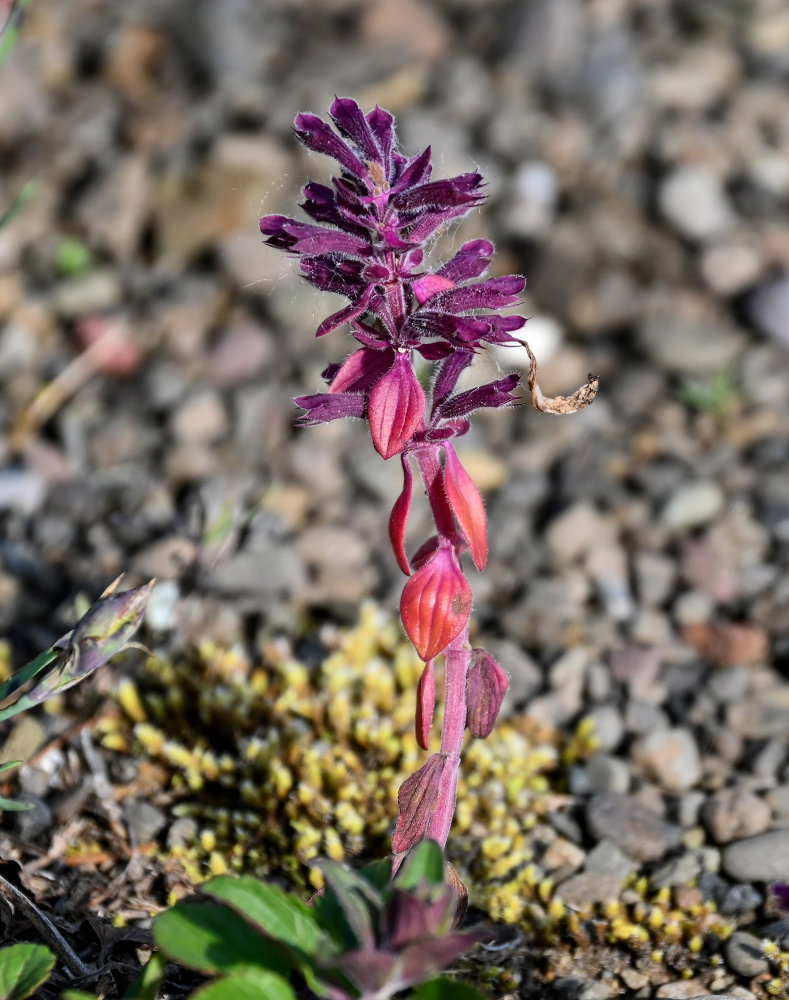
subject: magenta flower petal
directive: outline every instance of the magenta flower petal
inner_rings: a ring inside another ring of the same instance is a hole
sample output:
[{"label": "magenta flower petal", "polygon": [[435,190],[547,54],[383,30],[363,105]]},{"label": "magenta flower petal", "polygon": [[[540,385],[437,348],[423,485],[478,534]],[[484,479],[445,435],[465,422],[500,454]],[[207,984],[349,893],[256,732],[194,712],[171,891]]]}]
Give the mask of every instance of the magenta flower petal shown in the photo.
[{"label": "magenta flower petal", "polygon": [[453,257],[441,267],[437,273],[457,283],[465,279],[477,278],[486,271],[492,260],[494,253],[494,246],[489,240],[480,239],[465,243]]},{"label": "magenta flower petal", "polygon": [[489,735],[493,728],[508,686],[507,676],[494,658],[485,649],[472,649],[472,664],[466,677],[467,725],[473,736],[484,739]]},{"label": "magenta flower petal", "polygon": [[389,521],[389,535],[393,551],[399,567],[406,575],[410,575],[411,571],[405,550],[405,530],[411,502],[413,476],[407,456],[403,454],[401,455],[404,477],[403,490],[393,506]]},{"label": "magenta flower petal", "polygon": [[308,426],[341,418],[352,417],[362,417],[364,413],[365,397],[362,393],[323,393],[296,397],[293,402],[307,411],[300,419],[302,425]]},{"label": "magenta flower petal", "polygon": [[406,581],[401,600],[401,614],[404,626],[421,659],[426,661],[435,657],[454,639],[458,636],[467,623],[470,614],[472,599],[471,589],[459,566],[453,549],[449,547],[440,547],[432,558]]},{"label": "magenta flower petal", "polygon": [[369,394],[368,417],[374,445],[383,458],[388,459],[402,450],[424,419],[426,402],[425,394],[414,373],[408,353],[398,353],[391,370],[381,378]]},{"label": "magenta flower petal", "polygon": [[412,288],[415,296],[421,305],[430,298],[438,293],[454,287],[455,283],[448,278],[433,274],[427,274],[420,277],[412,282]]},{"label": "magenta flower petal", "polygon": [[296,135],[300,142],[310,150],[328,155],[336,160],[352,174],[361,179],[368,177],[366,165],[341,138],[318,116],[307,113],[302,113],[296,116],[294,127]]},{"label": "magenta flower petal", "polygon": [[361,392],[370,390],[375,384],[392,366],[395,355],[391,349],[377,350],[366,348],[361,348],[350,355],[339,368],[332,380],[330,388],[330,393],[345,392]]},{"label": "magenta flower petal", "polygon": [[447,443],[444,447],[446,458],[444,473],[447,494],[452,510],[469,545],[474,562],[478,570],[483,570],[487,560],[488,548],[485,507],[481,496],[471,477],[463,466],[451,444]]},{"label": "magenta flower petal", "polygon": [[356,101],[349,98],[337,98],[330,107],[330,114],[338,130],[345,138],[350,139],[367,160],[381,162],[382,158],[380,149],[375,139],[367,119]]},{"label": "magenta flower petal", "polygon": [[514,373],[506,377],[449,398],[439,407],[441,418],[453,418],[463,416],[478,408],[487,407],[496,408],[511,405],[517,401],[514,392],[520,381],[520,376]]},{"label": "magenta flower petal", "polygon": [[435,707],[435,681],[434,662],[431,658],[426,664],[418,683],[416,717],[416,739],[419,746],[424,750],[428,749],[430,731],[433,719]]}]

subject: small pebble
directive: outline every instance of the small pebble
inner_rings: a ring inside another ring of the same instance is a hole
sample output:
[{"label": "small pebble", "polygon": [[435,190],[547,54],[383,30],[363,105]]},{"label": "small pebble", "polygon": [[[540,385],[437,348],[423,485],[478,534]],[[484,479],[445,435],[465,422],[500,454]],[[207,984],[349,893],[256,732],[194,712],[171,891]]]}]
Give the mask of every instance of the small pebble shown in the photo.
[{"label": "small pebble", "polygon": [[728,844],[723,850],[722,865],[724,872],[732,878],[744,882],[767,882],[784,880],[789,870],[789,827],[769,831]]},{"label": "small pebble", "polygon": [[591,798],[587,807],[586,817],[590,833],[597,841],[608,837],[628,856],[639,861],[652,861],[660,859],[665,853],[673,840],[673,831],[661,818],[631,797],[616,793],[600,793]]},{"label": "small pebble", "polygon": [[707,799],[700,811],[702,821],[712,837],[718,844],[724,844],[763,833],[769,827],[771,820],[771,811],[765,800],[743,788],[729,788],[716,792]]},{"label": "small pebble", "polygon": [[770,964],[764,953],[761,940],[755,936],[744,931],[736,930],[725,943],[725,958],[734,971],[743,976],[751,978],[768,971]]},{"label": "small pebble", "polygon": [[672,792],[681,792],[693,787],[701,777],[702,771],[698,748],[692,734],[687,728],[677,727],[649,733],[638,740],[631,750],[632,759],[640,766],[666,790]]}]

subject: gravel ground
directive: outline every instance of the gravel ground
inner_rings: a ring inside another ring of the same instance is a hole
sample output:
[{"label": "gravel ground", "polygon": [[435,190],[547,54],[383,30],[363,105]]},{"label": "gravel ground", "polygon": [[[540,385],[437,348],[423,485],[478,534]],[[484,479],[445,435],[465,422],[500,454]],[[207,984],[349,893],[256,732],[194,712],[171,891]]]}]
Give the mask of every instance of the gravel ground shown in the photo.
[{"label": "gravel ground", "polygon": [[[487,500],[491,542],[489,568],[474,582],[476,627],[513,675],[509,711],[570,732],[586,716],[593,718],[600,750],[569,770],[574,828],[565,823],[553,871],[568,877],[564,901],[607,898],[601,848],[673,888],[692,884],[742,927],[726,945],[727,978],[654,984],[569,971],[520,995],[684,997],[722,988],[739,997],[766,997],[776,970],[752,946],[770,920],[766,886],[789,874],[789,8],[781,0],[176,0],[31,0],[17,47],[0,70],[0,210],[24,189],[23,204],[0,233],[0,632],[19,663],[68,628],[77,594],[96,595],[121,571],[133,582],[157,576],[147,640],[170,653],[200,641],[254,649],[259,633],[302,636],[322,623],[352,624],[365,597],[395,608],[401,584],[384,529],[400,473],[375,455],[360,423],[296,430],[291,396],[318,390],[320,370],[350,347],[340,333],[315,343],[314,327],[336,305],[317,296],[257,235],[258,214],[294,210],[300,186],[327,166],[299,150],[289,131],[297,110],[326,111],[335,93],[394,110],[407,151],[430,144],[444,176],[478,167],[488,178],[489,202],[443,243],[485,235],[497,241],[499,271],[527,274],[526,327],[546,392],[569,393],[596,371],[602,384],[595,405],[573,416],[551,417],[523,408],[480,415],[461,452]],[[494,352],[479,365],[510,370],[527,363],[517,352]],[[8,852],[53,832],[46,821],[39,830],[14,828]],[[32,754],[56,724],[34,722],[20,745]],[[416,510],[411,527],[416,540],[426,524]]]}]

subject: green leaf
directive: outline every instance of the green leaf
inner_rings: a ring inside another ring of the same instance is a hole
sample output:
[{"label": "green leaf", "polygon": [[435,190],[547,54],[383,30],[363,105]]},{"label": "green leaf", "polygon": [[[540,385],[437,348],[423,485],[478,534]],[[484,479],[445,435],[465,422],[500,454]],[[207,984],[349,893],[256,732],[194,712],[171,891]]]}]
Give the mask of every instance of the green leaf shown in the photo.
[{"label": "green leaf", "polygon": [[299,900],[275,887],[266,884],[250,876],[236,878],[231,876],[221,876],[211,880],[201,887],[201,891],[212,898],[229,906],[247,921],[253,924],[267,935],[310,955],[315,953],[320,942],[326,939],[316,920],[316,913]]},{"label": "green leaf", "polygon": [[55,254],[55,263],[59,271],[64,275],[74,277],[85,274],[92,268],[94,263],[93,256],[88,246],[80,240],[73,237],[66,237],[60,241]]},{"label": "green leaf", "polygon": [[0,949],[0,997],[4,1000],[22,1000],[32,994],[47,981],[55,962],[55,957],[51,951],[43,945],[28,943],[21,943]]},{"label": "green leaf", "polygon": [[315,864],[323,874],[326,882],[326,894],[316,898],[315,905],[322,926],[347,950],[354,948],[371,949],[375,947],[375,933],[372,914],[383,911],[384,902],[380,892],[358,873],[337,862],[322,860]]},{"label": "green leaf", "polygon": [[247,966],[257,966],[286,975],[289,971],[289,966],[271,943],[264,938],[230,908],[222,905],[183,902],[159,915],[154,921],[153,928],[155,942],[168,958],[209,975],[227,973]]},{"label": "green leaf", "polygon": [[[50,647],[15,673],[0,685],[0,704],[21,688],[29,680],[56,661],[61,654],[61,650]],[[20,702],[0,710],[0,721],[7,719],[24,709],[19,707]]]},{"label": "green leaf", "polygon": [[203,987],[193,994],[191,1000],[296,1000],[296,995],[286,980],[275,974],[260,969],[245,969],[226,977],[222,978]]},{"label": "green leaf", "polygon": [[486,1000],[486,998],[474,988],[464,983],[442,976],[434,978],[423,984],[412,994],[412,1000]]},{"label": "green leaf", "polygon": [[432,885],[439,885],[444,883],[444,860],[440,846],[434,840],[422,840],[407,855],[395,879],[395,883],[398,888],[405,890],[414,890],[421,884],[426,882]]},{"label": "green leaf", "polygon": [[129,987],[124,995],[124,1000],[157,1000],[167,962],[161,953],[155,952],[151,957],[140,975]]},{"label": "green leaf", "polygon": [[35,807],[33,803],[15,801],[4,797],[0,797],[0,811],[27,811]]},{"label": "green leaf", "polygon": [[63,1000],[97,1000],[95,994],[77,990],[68,990],[63,993]]}]

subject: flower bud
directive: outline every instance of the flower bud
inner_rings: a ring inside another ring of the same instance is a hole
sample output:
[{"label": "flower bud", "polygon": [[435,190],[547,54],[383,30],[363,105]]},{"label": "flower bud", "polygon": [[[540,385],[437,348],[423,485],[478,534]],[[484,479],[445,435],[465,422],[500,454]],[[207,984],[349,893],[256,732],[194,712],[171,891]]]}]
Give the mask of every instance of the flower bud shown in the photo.
[{"label": "flower bud", "polygon": [[492,730],[499,712],[508,684],[507,676],[494,658],[484,649],[477,648],[472,650],[472,664],[466,676],[467,725],[473,736],[483,739],[487,737]]}]

